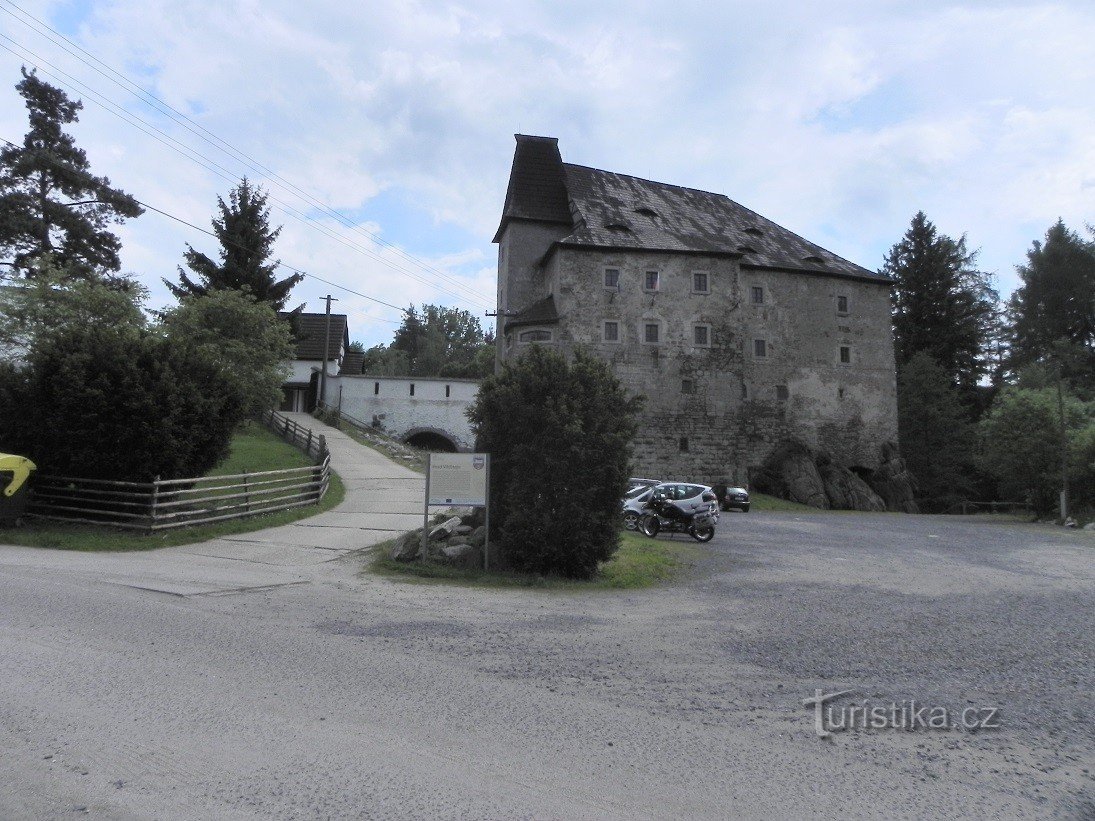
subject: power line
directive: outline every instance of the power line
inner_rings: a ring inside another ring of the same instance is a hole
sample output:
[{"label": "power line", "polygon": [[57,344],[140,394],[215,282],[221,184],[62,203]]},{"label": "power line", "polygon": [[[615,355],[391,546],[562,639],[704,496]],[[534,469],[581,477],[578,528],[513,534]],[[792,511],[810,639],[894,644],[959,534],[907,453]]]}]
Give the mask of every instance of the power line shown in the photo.
[{"label": "power line", "polygon": [[[365,235],[378,244],[390,248],[401,257],[425,270],[429,271],[454,286],[463,289],[483,305],[490,305],[490,300],[474,288],[407,252],[373,232],[366,229],[320,201],[306,191],[232,145],[159,98],[147,91],[71,40],[16,4],[6,0],[9,5],[18,11],[19,16],[7,9],[0,8],[4,12],[57,46],[113,83],[166,116],[199,138],[253,170],[260,171],[290,193],[338,220],[342,225]],[[86,57],[80,56],[46,32],[54,34]],[[410,275],[405,269],[393,266],[378,257],[383,264]],[[51,65],[23,46],[19,46],[42,62]],[[416,281],[436,287],[434,283],[427,283],[412,276]],[[467,299],[442,289],[438,289],[458,298]],[[210,162],[209,158],[187,149]],[[174,142],[166,133],[156,129]]]},{"label": "power line", "polygon": [[[315,280],[378,304],[404,313],[405,308],[393,304],[368,295],[288,264],[278,261],[276,266],[311,279]],[[226,242],[242,250],[252,250],[245,246],[217,235],[213,232],[196,225],[184,219],[136,198],[132,198],[142,207],[166,217],[192,229],[208,235],[222,242]],[[402,322],[375,316],[376,320],[398,325]],[[5,144],[19,149],[18,145],[4,138],[0,138]]]},{"label": "power line", "polygon": [[[186,146],[160,129],[128,111],[80,81],[46,61],[30,50],[15,44],[35,60],[53,69],[92,96],[91,101],[174,151],[195,162],[226,181],[236,182],[231,171]],[[275,197],[269,198],[280,205],[283,212],[350,249],[362,254],[420,283],[457,299],[466,301],[467,297],[440,286],[379,255],[375,252],[335,233],[323,224]],[[42,70],[45,74],[75,93],[80,91],[47,70]],[[8,51],[21,59],[27,58],[0,42],[0,48]],[[1,33],[0,38],[15,42]]]}]

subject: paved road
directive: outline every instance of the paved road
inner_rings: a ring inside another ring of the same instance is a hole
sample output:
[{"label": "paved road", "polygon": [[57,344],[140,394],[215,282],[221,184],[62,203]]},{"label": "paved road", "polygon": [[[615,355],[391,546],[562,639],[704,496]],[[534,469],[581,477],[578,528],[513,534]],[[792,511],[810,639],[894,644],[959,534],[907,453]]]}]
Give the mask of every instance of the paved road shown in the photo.
[{"label": "paved road", "polygon": [[[695,564],[681,583],[651,591],[586,595],[530,590],[496,591],[401,583],[363,573],[364,557],[350,552],[319,564],[267,566],[305,583],[176,594],[118,583],[77,556],[0,547],[0,817],[134,818],[379,817],[389,818],[880,817],[1092,817],[1095,813],[1095,609],[1095,537],[1051,528],[949,518],[829,514],[753,514],[724,516],[717,540],[697,548]],[[801,703],[816,690],[853,689],[873,705],[910,699],[945,707],[999,706],[1002,728],[983,732],[865,730],[816,738],[812,714]],[[163,557],[165,577],[179,569],[171,550],[121,560]],[[223,561],[192,552],[189,562]]]}]

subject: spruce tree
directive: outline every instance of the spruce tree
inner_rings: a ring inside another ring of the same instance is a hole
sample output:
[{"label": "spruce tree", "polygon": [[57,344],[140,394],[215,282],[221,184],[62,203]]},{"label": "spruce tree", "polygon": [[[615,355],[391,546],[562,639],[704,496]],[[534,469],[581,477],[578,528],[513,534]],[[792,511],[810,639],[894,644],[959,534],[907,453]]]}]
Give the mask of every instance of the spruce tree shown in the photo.
[{"label": "spruce tree", "polygon": [[48,84],[23,67],[22,80],[16,87],[28,109],[30,128],[21,145],[7,144],[0,152],[0,258],[12,271],[32,277],[40,264],[63,270],[71,278],[90,278],[120,269],[120,241],[106,226],[139,216],[144,211],[132,196],[111,186],[109,178],[93,176],[85,152],[76,146],[73,136],[64,132],[64,126],[77,122],[82,102],[70,100],[64,91]]},{"label": "spruce tree", "polygon": [[892,279],[893,317],[896,359],[899,366],[909,362],[918,352],[926,352],[946,372],[952,383],[969,396],[989,366],[988,346],[996,319],[997,294],[988,275],[975,269],[976,253],[967,250],[964,236],[956,240],[939,233],[923,212],[917,212],[903,239],[892,247],[881,271]]},{"label": "spruce tree", "polygon": [[1075,352],[1067,361],[1063,374],[1077,385],[1089,390],[1095,386],[1095,243],[1085,240],[1059,220],[1047,231],[1044,243],[1036,241],[1027,253],[1027,265],[1016,266],[1022,283],[1010,299],[1009,310],[1012,321],[1012,367],[1017,368],[1051,358],[1054,350],[1063,343]]},{"label": "spruce tree", "polygon": [[270,229],[266,193],[252,186],[246,177],[230,193],[229,204],[218,196],[219,219],[212,220],[214,233],[221,244],[219,263],[188,245],[184,255],[186,266],[198,276],[193,280],[180,266],[178,286],[165,279],[165,284],[177,298],[206,294],[213,290],[248,290],[258,300],[270,303],[276,311],[283,308],[293,287],[303,279],[302,275],[294,274],[281,280],[276,280],[275,271],[280,262],[270,260],[274,243],[282,228]]}]

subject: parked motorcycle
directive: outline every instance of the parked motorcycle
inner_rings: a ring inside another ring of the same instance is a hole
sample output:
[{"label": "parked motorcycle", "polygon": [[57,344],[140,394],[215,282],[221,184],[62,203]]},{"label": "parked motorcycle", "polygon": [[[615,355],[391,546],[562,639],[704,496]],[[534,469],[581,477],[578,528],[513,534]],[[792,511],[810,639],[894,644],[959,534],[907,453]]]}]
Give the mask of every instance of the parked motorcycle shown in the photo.
[{"label": "parked motorcycle", "polygon": [[689,512],[682,510],[666,498],[664,494],[655,494],[643,508],[647,510],[639,521],[639,530],[648,537],[655,538],[660,532],[685,533],[700,542],[707,542],[713,539],[715,519],[708,510]]}]

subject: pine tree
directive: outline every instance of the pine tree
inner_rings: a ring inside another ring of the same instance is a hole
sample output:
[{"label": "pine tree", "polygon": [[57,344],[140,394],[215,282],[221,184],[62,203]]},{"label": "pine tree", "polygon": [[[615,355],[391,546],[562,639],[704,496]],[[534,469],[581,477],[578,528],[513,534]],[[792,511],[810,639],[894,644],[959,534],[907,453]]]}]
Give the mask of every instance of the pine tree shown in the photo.
[{"label": "pine tree", "polygon": [[893,316],[897,365],[904,365],[920,352],[928,353],[943,369],[954,384],[970,395],[989,366],[988,349],[996,317],[997,292],[992,287],[990,276],[975,269],[976,253],[967,251],[964,237],[956,240],[941,234],[922,212],[917,212],[902,240],[893,246],[886,258],[881,272],[892,278]]},{"label": "pine tree", "polygon": [[105,226],[139,216],[144,211],[132,196],[111,186],[109,178],[93,176],[85,153],[62,127],[79,121],[77,112],[83,108],[80,100],[71,101],[64,91],[48,84],[24,68],[16,88],[24,99],[31,124],[21,146],[10,143],[0,151],[0,256],[7,257],[3,264],[29,277],[34,275],[36,265],[45,264],[64,270],[70,278],[90,278],[120,269],[120,240]]},{"label": "pine tree", "polygon": [[203,295],[213,290],[249,290],[256,299],[270,303],[276,311],[283,308],[293,287],[303,279],[302,275],[294,274],[281,280],[276,279],[274,273],[280,261],[268,261],[281,228],[270,230],[267,194],[253,187],[246,177],[231,191],[228,205],[218,196],[220,218],[212,221],[214,233],[221,244],[220,264],[188,245],[184,255],[186,266],[198,276],[196,281],[179,267],[180,284],[176,285],[165,279],[165,284],[178,299],[191,295]]}]

